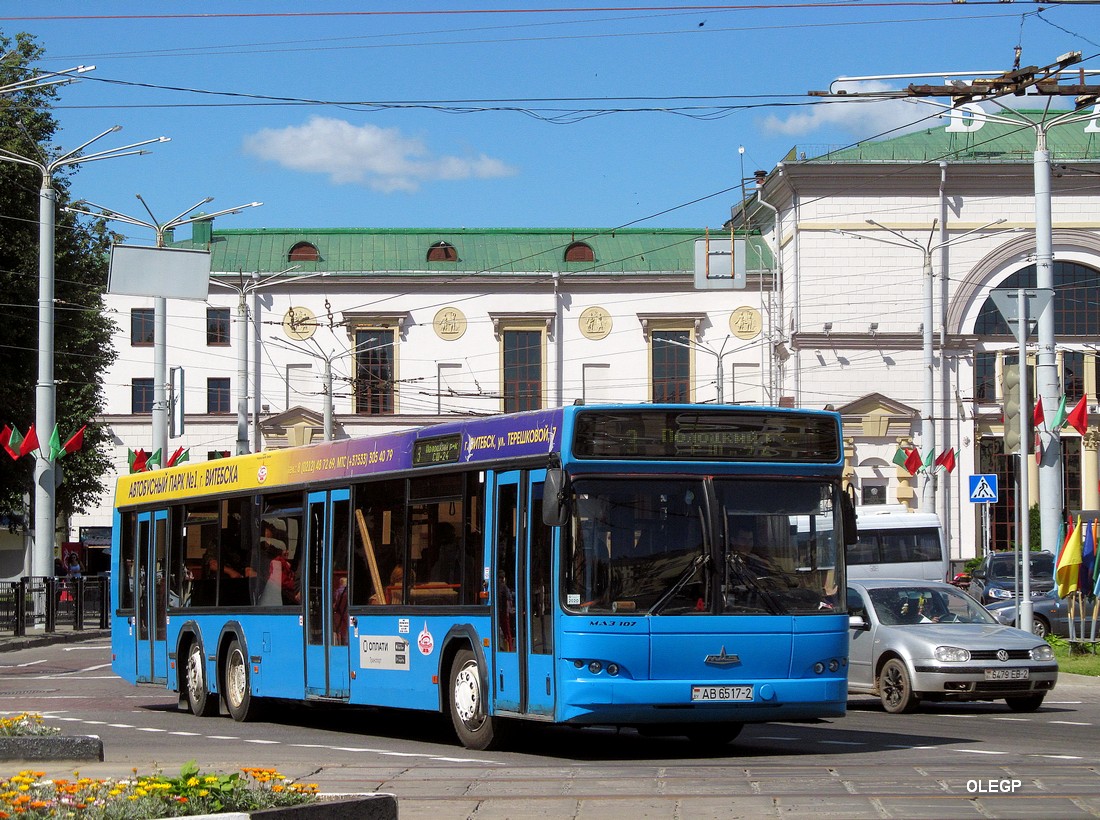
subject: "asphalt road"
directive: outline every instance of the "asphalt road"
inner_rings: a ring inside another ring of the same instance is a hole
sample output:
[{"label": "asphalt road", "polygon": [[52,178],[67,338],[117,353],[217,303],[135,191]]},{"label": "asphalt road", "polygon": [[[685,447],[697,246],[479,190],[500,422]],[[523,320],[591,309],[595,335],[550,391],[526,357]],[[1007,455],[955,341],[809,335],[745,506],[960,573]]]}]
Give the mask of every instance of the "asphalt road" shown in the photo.
[{"label": "asphalt road", "polygon": [[[263,720],[242,725],[226,717],[201,719],[177,710],[174,695],[156,686],[131,687],[110,673],[108,641],[101,637],[81,642],[19,648],[0,653],[0,712],[38,711],[68,734],[96,734],[104,740],[106,760],[100,763],[32,765],[52,777],[129,775],[134,768],[172,773],[192,758],[206,771],[231,772],[242,766],[273,766],[294,780],[316,783],[326,793],[381,791],[398,794],[401,820],[549,818],[737,818],[815,814],[821,817],[1100,817],[1100,762],[1096,750],[1100,727],[1100,680],[1065,675],[1037,714],[1013,714],[1001,703],[930,705],[913,715],[887,716],[873,698],[855,697],[845,718],[805,723],[753,725],[719,756],[699,750],[685,739],[646,739],[634,733],[526,725],[509,751],[472,753],[455,744],[448,724],[436,716],[381,710],[272,704]],[[12,774],[27,765],[0,763],[0,773]]]}]

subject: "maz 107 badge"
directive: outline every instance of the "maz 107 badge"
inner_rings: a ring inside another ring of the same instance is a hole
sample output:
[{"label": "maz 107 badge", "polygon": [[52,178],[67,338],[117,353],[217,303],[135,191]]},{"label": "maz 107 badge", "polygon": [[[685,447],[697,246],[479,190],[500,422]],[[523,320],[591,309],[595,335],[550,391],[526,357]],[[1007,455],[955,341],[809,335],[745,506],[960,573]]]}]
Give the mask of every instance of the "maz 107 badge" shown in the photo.
[{"label": "maz 107 badge", "polygon": [[391,636],[359,636],[360,650],[360,668],[368,669],[409,671],[410,667],[409,648],[409,641]]}]

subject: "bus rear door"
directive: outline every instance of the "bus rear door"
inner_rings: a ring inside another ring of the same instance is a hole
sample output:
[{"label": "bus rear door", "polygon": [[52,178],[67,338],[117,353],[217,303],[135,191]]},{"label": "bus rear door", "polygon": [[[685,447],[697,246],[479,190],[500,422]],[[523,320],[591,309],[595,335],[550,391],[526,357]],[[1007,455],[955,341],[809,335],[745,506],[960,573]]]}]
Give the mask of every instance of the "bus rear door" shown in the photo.
[{"label": "bus rear door", "polygon": [[347,596],[350,533],[350,492],[346,489],[309,493],[306,521],[306,576],[304,580],[306,599],[305,622],[305,682],[307,698],[347,699],[350,695]]},{"label": "bus rear door", "polygon": [[555,690],[553,656],[552,529],[542,522],[542,504],[545,470],[508,472],[497,475],[495,501],[495,629],[494,711],[553,717]]},{"label": "bus rear door", "polygon": [[167,552],[168,510],[139,513],[137,517],[136,569],[137,587],[135,592],[136,642],[136,680],[143,682],[167,682],[166,614],[167,596],[167,575],[165,571]]}]

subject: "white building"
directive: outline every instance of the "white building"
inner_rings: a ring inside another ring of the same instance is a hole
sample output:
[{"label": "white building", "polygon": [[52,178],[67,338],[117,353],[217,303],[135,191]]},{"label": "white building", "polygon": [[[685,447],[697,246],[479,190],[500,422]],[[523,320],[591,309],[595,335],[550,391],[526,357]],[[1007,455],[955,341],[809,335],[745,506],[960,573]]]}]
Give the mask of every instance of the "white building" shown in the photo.
[{"label": "white building", "polygon": [[[238,399],[245,394],[260,423],[246,435],[266,448],[319,439],[325,430],[326,360],[332,371],[333,436],[352,436],[429,423],[449,417],[582,401],[718,400],[728,401],[837,408],[844,416],[850,479],[863,503],[902,503],[916,510],[934,505],[944,520],[954,559],[982,553],[979,506],[968,502],[967,477],[979,473],[999,474],[1002,500],[992,507],[991,546],[1009,547],[1014,534],[1015,458],[1003,456],[1000,375],[1017,348],[988,295],[996,288],[1034,287],[1034,132],[981,122],[959,131],[947,126],[831,152],[795,150],[769,173],[759,172],[757,194],[735,209],[731,223],[750,238],[750,272],[745,290],[696,290],[694,248],[704,231],[468,229],[227,230],[200,222],[192,239],[176,245],[211,249],[214,278],[247,285],[259,273],[259,363],[247,345],[246,385],[239,376],[246,339],[234,290],[212,286],[207,303],[172,301],[168,303],[167,362],[185,373],[186,431],[167,448],[185,447],[194,461],[238,450]],[[1085,436],[1063,429],[1066,509],[1099,509],[1097,409],[1100,282],[1100,147],[1095,124],[1079,123],[1051,131],[1056,334],[1062,384],[1071,406],[1088,394],[1090,427]],[[106,375],[108,411],[101,420],[114,434],[117,471],[127,470],[127,450],[151,449],[153,299],[111,296],[119,320],[118,361]],[[900,446],[928,449],[920,437],[922,408],[931,400],[936,454],[954,448],[955,472],[936,471],[934,492],[892,461]],[[70,521],[71,526],[110,524],[109,493],[100,509]],[[1030,502],[1039,499],[1034,459],[1029,459]],[[933,329],[930,360],[922,325],[930,307]],[[937,250],[887,244],[900,236]]]}]

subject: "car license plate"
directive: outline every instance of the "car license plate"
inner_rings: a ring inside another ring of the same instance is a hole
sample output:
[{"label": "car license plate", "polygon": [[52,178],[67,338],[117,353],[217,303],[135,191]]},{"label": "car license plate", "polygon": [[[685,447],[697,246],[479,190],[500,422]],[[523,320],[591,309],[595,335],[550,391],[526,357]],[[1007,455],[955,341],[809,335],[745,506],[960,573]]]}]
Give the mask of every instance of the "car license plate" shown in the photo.
[{"label": "car license plate", "polygon": [[1029,669],[985,669],[985,680],[1025,680],[1029,679]]},{"label": "car license plate", "polygon": [[753,685],[712,686],[696,685],[692,687],[691,701],[716,702],[753,701]]}]

